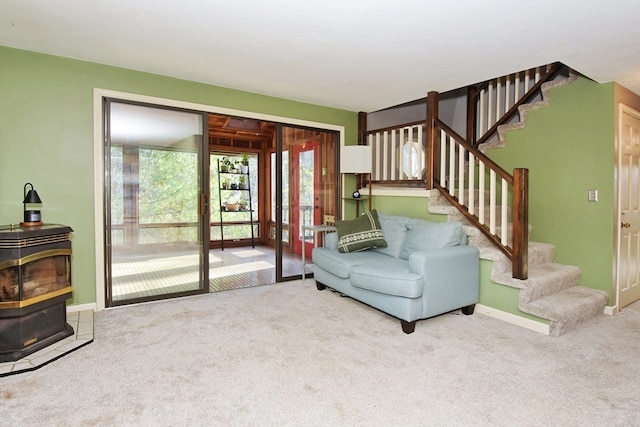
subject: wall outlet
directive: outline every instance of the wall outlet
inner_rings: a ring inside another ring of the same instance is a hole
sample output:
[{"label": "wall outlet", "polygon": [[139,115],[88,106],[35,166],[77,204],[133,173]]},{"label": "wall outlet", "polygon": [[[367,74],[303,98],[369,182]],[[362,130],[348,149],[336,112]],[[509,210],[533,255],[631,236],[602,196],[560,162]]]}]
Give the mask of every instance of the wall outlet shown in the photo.
[{"label": "wall outlet", "polygon": [[588,201],[591,202],[597,202],[598,200],[598,190],[596,189],[589,189],[588,192]]}]

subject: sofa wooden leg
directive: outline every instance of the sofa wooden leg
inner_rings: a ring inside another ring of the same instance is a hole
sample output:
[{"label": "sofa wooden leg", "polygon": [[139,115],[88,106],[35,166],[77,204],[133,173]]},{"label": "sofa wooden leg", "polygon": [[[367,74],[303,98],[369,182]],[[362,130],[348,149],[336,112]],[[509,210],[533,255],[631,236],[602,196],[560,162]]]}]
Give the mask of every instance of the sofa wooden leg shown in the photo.
[{"label": "sofa wooden leg", "polygon": [[317,290],[322,290],[326,289],[326,285],[325,285],[321,283],[316,281],[316,284]]},{"label": "sofa wooden leg", "polygon": [[405,334],[409,334],[413,333],[415,329],[416,322],[415,320],[410,322],[404,320],[400,320],[401,322],[402,329]]},{"label": "sofa wooden leg", "polygon": [[473,305],[466,306],[461,309],[462,313],[465,315],[471,315],[474,313],[475,305],[476,304],[471,304]]}]

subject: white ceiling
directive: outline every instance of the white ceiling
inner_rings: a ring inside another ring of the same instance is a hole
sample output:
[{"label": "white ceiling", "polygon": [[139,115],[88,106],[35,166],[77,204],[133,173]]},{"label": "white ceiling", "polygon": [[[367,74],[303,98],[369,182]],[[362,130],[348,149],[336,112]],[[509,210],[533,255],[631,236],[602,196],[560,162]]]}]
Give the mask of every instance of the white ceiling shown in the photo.
[{"label": "white ceiling", "polygon": [[443,92],[539,65],[560,61],[598,82],[616,81],[640,95],[640,0],[428,0],[400,1],[309,0],[287,1],[257,0],[128,0],[0,0],[0,45],[108,64],[289,99],[355,111],[372,111],[423,97],[431,90]]}]

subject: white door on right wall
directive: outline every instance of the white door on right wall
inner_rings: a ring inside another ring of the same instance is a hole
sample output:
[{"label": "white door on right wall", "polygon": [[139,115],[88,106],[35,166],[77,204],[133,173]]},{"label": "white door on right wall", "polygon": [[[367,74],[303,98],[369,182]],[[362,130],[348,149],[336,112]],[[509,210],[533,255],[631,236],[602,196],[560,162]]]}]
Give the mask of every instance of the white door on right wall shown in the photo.
[{"label": "white door on right wall", "polygon": [[640,299],[640,187],[639,183],[640,167],[640,113],[621,105],[620,118],[620,129],[618,157],[618,205],[619,218],[617,258],[618,306],[622,308]]}]

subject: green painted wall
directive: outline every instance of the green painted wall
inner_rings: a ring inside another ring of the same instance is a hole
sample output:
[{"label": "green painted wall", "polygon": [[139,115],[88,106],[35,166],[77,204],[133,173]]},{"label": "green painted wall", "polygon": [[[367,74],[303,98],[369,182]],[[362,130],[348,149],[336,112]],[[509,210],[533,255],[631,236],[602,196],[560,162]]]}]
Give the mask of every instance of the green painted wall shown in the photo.
[{"label": "green painted wall", "polygon": [[0,224],[19,223],[22,219],[23,185],[31,181],[43,200],[42,213],[44,222],[70,225],[74,230],[72,263],[74,294],[72,305],[95,302],[94,176],[93,95],[94,88],[125,92],[317,122],[345,126],[345,140],[357,140],[357,113],[270,97],[142,72],[8,48],[0,46]]},{"label": "green painted wall", "polygon": [[480,265],[480,281],[479,304],[528,319],[547,324],[550,324],[549,320],[540,318],[523,312],[518,309],[519,295],[519,289],[499,284],[492,282],[490,278],[493,261],[481,260]]},{"label": "green painted wall", "polygon": [[[529,240],[551,243],[556,247],[555,262],[578,266],[582,271],[580,284],[587,287],[604,290],[613,296],[614,229],[615,209],[614,203],[615,131],[614,84],[600,84],[581,78],[571,85],[551,90],[549,107],[529,112],[525,129],[506,133],[506,148],[487,151],[487,155],[508,171],[518,167],[528,168],[530,185],[529,202],[529,222],[533,229]],[[598,189],[599,202],[587,202],[588,189]]]},{"label": "green painted wall", "polygon": [[403,196],[375,196],[371,206],[380,212],[391,215],[401,215],[411,217],[424,219],[437,222],[444,222],[448,218],[444,215],[432,214],[428,212],[428,198]]}]

